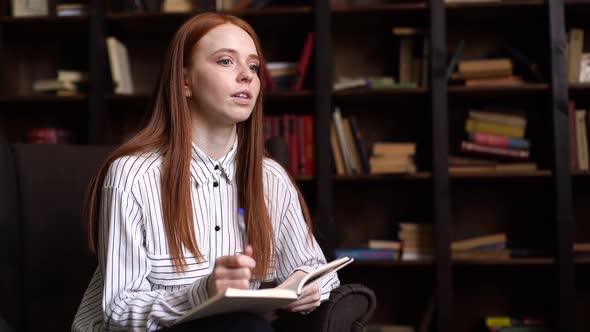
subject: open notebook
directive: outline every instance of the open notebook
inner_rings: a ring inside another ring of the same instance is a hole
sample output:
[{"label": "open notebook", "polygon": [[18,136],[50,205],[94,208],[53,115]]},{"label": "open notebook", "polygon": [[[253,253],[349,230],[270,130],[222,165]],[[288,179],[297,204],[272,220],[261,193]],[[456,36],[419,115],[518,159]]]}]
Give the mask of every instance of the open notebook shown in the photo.
[{"label": "open notebook", "polygon": [[304,287],[312,282],[317,280],[330,273],[335,272],[352,262],[354,259],[347,257],[341,257],[329,263],[325,264],[308,274],[297,284],[290,288],[273,288],[267,289],[247,290],[228,288],[225,292],[214,296],[188,312],[176,321],[175,324],[186,321],[228,312],[247,312],[260,314],[262,315],[285,306],[291,302],[295,301],[301,294]]}]

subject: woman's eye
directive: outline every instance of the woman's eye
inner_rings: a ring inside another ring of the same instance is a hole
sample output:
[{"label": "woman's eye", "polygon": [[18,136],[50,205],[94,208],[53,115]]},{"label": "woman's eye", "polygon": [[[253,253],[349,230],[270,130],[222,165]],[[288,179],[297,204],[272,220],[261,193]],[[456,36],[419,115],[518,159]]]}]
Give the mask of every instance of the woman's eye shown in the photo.
[{"label": "woman's eye", "polygon": [[255,64],[253,65],[251,65],[249,66],[251,71],[255,73],[258,72],[259,68],[259,65]]},{"label": "woman's eye", "polygon": [[232,64],[232,61],[229,59],[222,59],[217,62],[220,64],[226,66]]}]

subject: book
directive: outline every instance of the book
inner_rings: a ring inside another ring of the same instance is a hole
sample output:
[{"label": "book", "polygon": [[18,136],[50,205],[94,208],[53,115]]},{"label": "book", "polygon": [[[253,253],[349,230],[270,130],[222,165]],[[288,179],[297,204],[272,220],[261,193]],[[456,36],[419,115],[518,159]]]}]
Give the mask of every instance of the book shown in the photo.
[{"label": "book", "polygon": [[333,250],[336,257],[350,257],[356,260],[361,261],[374,261],[393,260],[397,260],[399,257],[398,251],[393,249],[381,249],[359,248],[337,248]]},{"label": "book", "polygon": [[198,306],[190,310],[181,317],[176,320],[174,324],[223,313],[240,311],[254,313],[262,315],[285,306],[294,301],[301,295],[304,287],[328,274],[338,271],[355,260],[345,256],[325,264],[308,274],[298,283],[291,288],[275,288],[248,290],[229,288],[224,292],[216,295],[210,298]]},{"label": "book", "polygon": [[471,118],[466,121],[465,129],[467,133],[471,134],[476,133],[480,133],[491,134],[501,136],[506,136],[514,138],[524,138],[525,131],[525,127],[521,126],[516,126],[497,123],[472,119]]},{"label": "book", "polygon": [[466,79],[479,78],[503,76],[508,76],[513,74],[513,64],[511,60],[507,58],[499,58],[495,59],[486,59],[468,60],[460,61],[458,64],[458,72]]},{"label": "book", "polygon": [[580,70],[580,63],[581,57],[583,50],[584,30],[577,28],[572,28],[569,33],[567,52],[568,60],[568,81],[571,83],[575,83],[579,82]]},{"label": "book", "polygon": [[115,93],[120,94],[134,94],[134,87],[130,67],[130,62],[127,48],[121,41],[114,37],[108,37],[106,41],[112,79],[115,86]]},{"label": "book", "polygon": [[518,150],[487,146],[472,143],[465,141],[461,141],[461,151],[466,152],[470,152],[489,156],[520,160],[528,160],[530,153],[528,150]]}]

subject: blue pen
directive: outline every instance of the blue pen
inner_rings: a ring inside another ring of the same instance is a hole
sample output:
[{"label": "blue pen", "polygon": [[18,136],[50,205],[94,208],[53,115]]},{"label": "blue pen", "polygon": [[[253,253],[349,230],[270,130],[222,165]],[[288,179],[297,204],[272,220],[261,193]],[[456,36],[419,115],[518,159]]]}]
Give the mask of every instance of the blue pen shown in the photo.
[{"label": "blue pen", "polygon": [[242,234],[243,244],[243,252],[244,254],[247,246],[247,237],[245,220],[244,213],[244,209],[242,208],[238,208],[238,225]]}]

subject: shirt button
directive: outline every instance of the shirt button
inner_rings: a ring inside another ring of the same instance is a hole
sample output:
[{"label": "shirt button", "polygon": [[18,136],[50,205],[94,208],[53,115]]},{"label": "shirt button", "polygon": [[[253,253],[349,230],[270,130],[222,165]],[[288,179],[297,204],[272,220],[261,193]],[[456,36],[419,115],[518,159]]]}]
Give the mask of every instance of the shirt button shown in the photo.
[{"label": "shirt button", "polygon": [[219,165],[215,165],[214,170],[219,170]]},{"label": "shirt button", "polygon": [[219,184],[217,181],[213,183],[213,185],[214,187],[218,187],[219,185]]},{"label": "shirt button", "polygon": [[219,231],[220,230],[220,226],[215,226],[215,231]]}]

